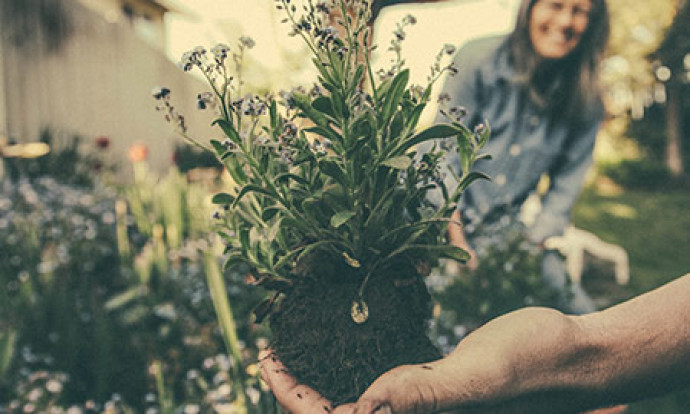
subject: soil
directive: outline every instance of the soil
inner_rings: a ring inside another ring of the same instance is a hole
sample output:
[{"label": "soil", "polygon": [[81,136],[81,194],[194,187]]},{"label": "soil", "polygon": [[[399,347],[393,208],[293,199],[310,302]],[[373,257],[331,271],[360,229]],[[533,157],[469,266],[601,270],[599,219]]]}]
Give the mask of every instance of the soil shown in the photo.
[{"label": "soil", "polygon": [[427,335],[429,317],[431,313],[431,298],[422,279],[411,267],[395,269],[384,274],[373,275],[364,291],[363,297],[369,308],[369,318],[362,324],[355,323],[351,316],[351,307],[362,280],[352,269],[345,267],[340,269],[328,269],[329,275],[301,278],[271,317],[270,323],[273,334],[272,347],[276,355],[289,371],[300,383],[310,386],[336,405],[355,401],[377,377],[394,367],[405,364],[424,363],[441,358],[441,354],[433,345]]}]

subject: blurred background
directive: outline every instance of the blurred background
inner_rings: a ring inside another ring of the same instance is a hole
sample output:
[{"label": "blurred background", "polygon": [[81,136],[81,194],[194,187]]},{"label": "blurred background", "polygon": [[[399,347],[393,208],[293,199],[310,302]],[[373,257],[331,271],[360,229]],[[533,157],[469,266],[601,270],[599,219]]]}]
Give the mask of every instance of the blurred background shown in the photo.
[{"label": "blurred background", "polygon": [[[245,269],[234,269],[221,277],[222,247],[213,235],[211,195],[224,185],[224,175],[212,157],[195,150],[178,137],[157,109],[150,92],[160,85],[172,89],[171,101],[185,118],[191,136],[203,141],[218,135],[210,126],[210,112],[197,110],[197,95],[207,89],[200,77],[184,73],[175,65],[182,53],[198,45],[210,47],[221,41],[234,49],[240,36],[250,36],[257,44],[245,56],[243,81],[248,92],[262,93],[312,85],[315,79],[308,52],[299,39],[289,37],[272,0],[0,0],[0,361],[0,412],[271,412],[276,409],[256,376],[255,354],[270,338],[263,326],[249,324],[250,310],[264,294],[243,284]],[[573,255],[571,277],[581,282],[603,308],[650,289],[690,271],[690,179],[690,3],[686,0],[607,0],[612,14],[612,37],[603,69],[608,115],[595,147],[596,164],[574,212],[574,240],[585,246]],[[429,280],[440,301],[431,330],[440,346],[447,349],[482,321],[522,306],[549,303],[549,292],[539,292],[533,256],[520,247],[520,240],[507,240],[493,254],[477,284],[456,283],[440,273]],[[445,44],[461,45],[474,37],[511,31],[518,0],[449,0],[442,3],[385,7],[375,25],[375,66],[387,67],[392,56],[386,49],[398,22],[408,13],[417,17],[417,25],[407,27],[402,53],[414,82],[423,83],[435,56]],[[690,413],[690,393],[683,392],[629,406],[630,413]],[[210,284],[226,293],[227,303],[214,296]]]}]

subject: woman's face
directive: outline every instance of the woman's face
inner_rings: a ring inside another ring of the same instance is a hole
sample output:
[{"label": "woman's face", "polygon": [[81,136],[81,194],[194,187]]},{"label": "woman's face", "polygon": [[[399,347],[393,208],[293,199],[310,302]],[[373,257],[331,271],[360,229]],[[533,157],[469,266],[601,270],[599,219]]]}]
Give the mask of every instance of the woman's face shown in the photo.
[{"label": "woman's face", "polygon": [[537,0],[531,9],[529,29],[531,42],[538,55],[545,59],[560,59],[566,56],[576,48],[587,28],[589,23],[589,17],[592,7],[591,0]]}]

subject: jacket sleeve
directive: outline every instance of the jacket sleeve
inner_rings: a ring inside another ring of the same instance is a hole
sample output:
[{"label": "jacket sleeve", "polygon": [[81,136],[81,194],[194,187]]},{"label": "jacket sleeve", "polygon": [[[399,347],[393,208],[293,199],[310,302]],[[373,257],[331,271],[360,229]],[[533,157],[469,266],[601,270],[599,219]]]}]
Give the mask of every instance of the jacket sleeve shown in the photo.
[{"label": "jacket sleeve", "polygon": [[585,124],[581,124],[573,130],[561,156],[557,158],[549,171],[550,186],[542,201],[542,209],[530,232],[531,238],[537,242],[542,242],[550,236],[561,236],[569,222],[572,208],[583,186],[586,175],[593,161],[593,150],[596,136],[600,126],[602,117],[598,116]]}]

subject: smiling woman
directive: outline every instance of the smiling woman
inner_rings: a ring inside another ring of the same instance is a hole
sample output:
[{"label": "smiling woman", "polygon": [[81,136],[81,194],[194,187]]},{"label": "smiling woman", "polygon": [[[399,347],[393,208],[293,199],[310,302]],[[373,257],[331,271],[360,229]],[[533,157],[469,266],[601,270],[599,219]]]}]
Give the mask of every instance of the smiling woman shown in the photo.
[{"label": "smiling woman", "polygon": [[[549,237],[562,235],[569,221],[570,211],[578,195],[592,161],[592,152],[596,135],[604,114],[598,82],[598,66],[607,42],[609,27],[605,0],[522,0],[514,31],[507,36],[487,38],[472,42],[461,49],[455,57],[455,64],[460,70],[459,75],[447,81],[443,90],[451,108],[465,107],[462,111],[448,110],[447,115],[455,116],[460,112],[470,126],[482,128],[486,118],[491,122],[492,136],[486,150],[494,158],[490,161],[481,161],[478,167],[495,179],[492,183],[482,182],[469,189],[456,214],[465,223],[464,227],[451,226],[451,241],[462,248],[482,250],[481,241],[487,237],[487,229],[495,229],[495,236],[502,237],[499,219],[505,214],[517,215],[523,203],[535,189],[543,174],[550,178],[548,190],[543,194],[541,211],[531,228],[527,230],[530,240],[541,247]],[[564,262],[558,253],[546,250],[543,257],[542,276],[546,284],[562,292],[561,308],[571,313],[585,313],[595,310],[592,302],[579,285],[567,286]],[[461,169],[460,159],[449,160],[449,166],[459,173]],[[470,265],[476,267],[478,259],[476,254]],[[449,178],[448,187],[453,187],[453,179]]]},{"label": "smiling woman", "polygon": [[556,0],[543,0],[537,2],[531,10],[530,37],[535,50],[540,56],[546,59],[560,59],[569,54],[580,42],[588,26],[592,5],[590,0],[570,0],[566,1]]}]

